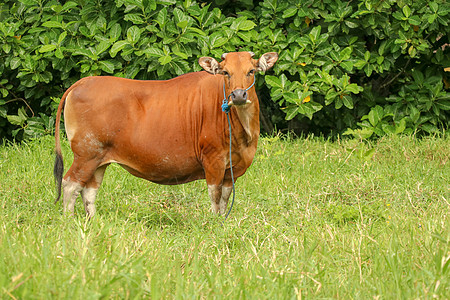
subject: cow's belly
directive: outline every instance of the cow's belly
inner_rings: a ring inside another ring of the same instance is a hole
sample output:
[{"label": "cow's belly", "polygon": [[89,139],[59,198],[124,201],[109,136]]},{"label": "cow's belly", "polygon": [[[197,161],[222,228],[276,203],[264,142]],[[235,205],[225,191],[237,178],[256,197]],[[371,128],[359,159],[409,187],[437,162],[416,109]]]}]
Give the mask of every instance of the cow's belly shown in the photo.
[{"label": "cow's belly", "polygon": [[205,178],[204,170],[194,153],[190,153],[187,146],[184,152],[173,152],[168,148],[146,147],[144,150],[137,147],[130,147],[111,150],[109,154],[105,157],[105,163],[116,162],[133,175],[159,184],[165,184],[170,185],[186,183],[192,181]]},{"label": "cow's belly", "polygon": [[134,167],[123,164],[119,164],[123,167],[129,172],[134,175],[159,184],[173,185],[177,184],[181,184],[189,182],[196,180],[205,178],[203,168],[199,165],[187,164],[185,161],[182,165],[181,162],[178,166],[170,163],[166,164],[151,164],[143,166]]}]

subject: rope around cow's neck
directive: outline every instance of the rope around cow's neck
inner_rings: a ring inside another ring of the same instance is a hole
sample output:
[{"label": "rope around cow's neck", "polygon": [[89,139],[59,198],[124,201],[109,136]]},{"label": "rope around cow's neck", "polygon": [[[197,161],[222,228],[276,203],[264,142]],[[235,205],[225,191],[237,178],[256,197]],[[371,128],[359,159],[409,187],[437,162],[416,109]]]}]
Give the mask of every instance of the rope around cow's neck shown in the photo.
[{"label": "rope around cow's neck", "polygon": [[233,171],[232,160],[232,141],[231,128],[231,124],[229,116],[229,111],[224,113],[226,113],[226,114],[229,126],[229,142],[230,146],[229,150],[230,162],[230,171],[232,182],[232,191],[233,195],[231,205],[225,217],[225,221],[227,219],[231,211],[234,204],[235,196],[235,184]]},{"label": "rope around cow's neck", "polygon": [[[225,82],[223,86],[224,97],[222,105],[222,111],[226,113],[228,123],[229,127],[229,149],[230,167],[230,171],[232,182],[232,191],[233,195],[231,205],[225,217],[225,221],[227,219],[231,211],[234,204],[235,196],[235,184],[233,171],[232,158],[232,131],[230,119],[229,114],[231,108],[228,104],[228,98],[232,95],[230,94],[227,98],[225,88]],[[255,82],[255,76],[253,82],[248,88],[244,90],[247,91],[254,86]]]}]

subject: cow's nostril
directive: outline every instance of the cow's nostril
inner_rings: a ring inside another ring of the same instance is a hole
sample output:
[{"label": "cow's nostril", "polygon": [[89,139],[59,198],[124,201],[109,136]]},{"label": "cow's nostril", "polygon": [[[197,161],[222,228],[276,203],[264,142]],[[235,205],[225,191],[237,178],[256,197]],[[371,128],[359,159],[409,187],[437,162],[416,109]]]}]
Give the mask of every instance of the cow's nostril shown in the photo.
[{"label": "cow's nostril", "polygon": [[245,90],[241,89],[236,89],[229,95],[231,95],[231,99],[235,105],[242,105],[246,103],[247,97],[247,93]]}]

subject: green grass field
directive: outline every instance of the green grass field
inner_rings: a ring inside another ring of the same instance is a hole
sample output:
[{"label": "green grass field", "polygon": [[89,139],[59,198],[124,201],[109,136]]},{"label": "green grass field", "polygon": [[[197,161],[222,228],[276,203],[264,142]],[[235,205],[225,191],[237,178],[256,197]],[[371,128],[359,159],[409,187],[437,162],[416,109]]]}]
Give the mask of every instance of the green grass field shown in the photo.
[{"label": "green grass field", "polygon": [[[253,164],[245,175],[238,180],[236,202],[229,218],[222,227],[223,218],[212,214],[205,181],[177,186],[161,186],[133,177],[116,164],[109,167],[97,199],[97,215],[92,221],[86,220],[81,199],[77,201],[75,218],[62,215],[62,203],[54,204],[55,190],[53,176],[53,137],[46,137],[23,145],[9,144],[0,146],[0,299],[21,299],[173,298],[262,299],[446,299],[450,297],[450,140],[448,136],[431,138],[392,137],[373,142],[362,142],[355,140],[328,141],[318,138],[291,139],[286,137],[262,138]],[[63,142],[66,171],[70,165],[72,157],[68,144]]]}]

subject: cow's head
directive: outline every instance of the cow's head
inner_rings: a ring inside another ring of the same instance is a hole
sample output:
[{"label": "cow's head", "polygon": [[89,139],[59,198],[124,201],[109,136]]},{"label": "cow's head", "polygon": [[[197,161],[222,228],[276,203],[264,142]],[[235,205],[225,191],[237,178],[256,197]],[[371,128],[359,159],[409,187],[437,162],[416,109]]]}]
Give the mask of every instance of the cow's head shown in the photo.
[{"label": "cow's head", "polygon": [[226,97],[229,95],[230,104],[235,105],[244,105],[249,103],[247,89],[253,84],[255,73],[259,71],[265,71],[269,69],[274,65],[278,58],[278,54],[274,52],[265,53],[258,60],[253,59],[254,53],[252,52],[235,52],[231,53],[226,53],[221,56],[222,60],[219,64],[214,58],[208,57],[202,57],[199,59],[199,63],[205,71],[215,75],[220,74],[224,76],[225,80]]}]

